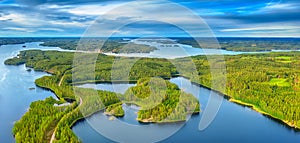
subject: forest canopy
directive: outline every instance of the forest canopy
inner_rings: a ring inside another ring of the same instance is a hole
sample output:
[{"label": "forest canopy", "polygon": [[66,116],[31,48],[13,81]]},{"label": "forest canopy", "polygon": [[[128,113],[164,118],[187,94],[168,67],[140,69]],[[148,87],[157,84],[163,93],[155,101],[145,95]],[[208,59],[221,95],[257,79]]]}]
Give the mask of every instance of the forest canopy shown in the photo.
[{"label": "forest canopy", "polygon": [[[90,63],[84,66],[92,66],[95,64],[95,75],[84,75],[78,76],[77,81],[73,81],[72,76],[72,69],[77,67],[72,67],[74,53],[68,52],[31,50],[29,51],[23,51],[16,57],[5,61],[5,64],[12,65],[17,65],[24,64],[37,70],[45,71],[54,74],[51,76],[46,76],[36,80],[36,84],[41,87],[51,90],[61,99],[61,102],[70,101],[74,101],[69,113],[57,108],[47,108],[51,111],[42,113],[37,108],[43,109],[43,106],[48,107],[50,103],[55,102],[49,99],[32,104],[29,114],[34,114],[38,113],[47,118],[47,122],[41,122],[43,129],[37,129],[33,123],[31,127],[25,126],[28,116],[24,116],[15,127],[14,133],[18,139],[27,136],[36,136],[35,133],[30,134],[28,129],[37,131],[38,139],[50,139],[48,134],[55,131],[55,137],[57,141],[68,141],[64,136],[70,137],[74,141],[78,140],[74,135],[70,129],[74,122],[83,117],[88,116],[100,110],[105,110],[109,114],[117,116],[123,116],[122,103],[131,103],[139,105],[141,108],[138,113],[138,120],[144,122],[152,122],[173,121],[186,120],[182,115],[199,112],[200,105],[193,96],[182,92],[177,86],[172,84],[164,80],[176,76],[184,76],[190,78],[193,82],[198,83],[206,87],[211,88],[211,80],[210,63],[205,56],[196,56],[192,58],[200,77],[196,78],[184,73],[180,75],[177,69],[172,63],[182,64],[182,67],[189,68],[184,62],[186,58],[175,59],[173,60],[149,58],[138,58],[129,73],[129,82],[137,82],[137,86],[131,88],[124,94],[119,94],[103,91],[97,91],[96,93],[89,89],[78,89],[82,96],[74,96],[73,88],[73,84],[92,82],[112,82],[111,76],[112,66],[116,57],[99,54],[95,63]],[[300,52],[295,52],[279,53],[248,54],[229,56],[225,56],[227,81],[226,82],[226,89],[223,94],[230,97],[232,101],[237,102],[251,106],[259,111],[284,122],[292,127],[300,128],[300,89],[299,78]],[[149,97],[149,88],[157,89],[157,95],[167,95],[147,100],[140,100]],[[153,87],[149,86],[153,77],[159,78],[164,81],[165,85],[159,82],[158,85]],[[184,95],[182,101],[184,102],[178,102],[179,95]],[[48,113],[55,114],[55,118],[48,117]],[[126,67],[129,63],[125,62],[119,65]],[[214,90],[220,90],[220,86],[214,87]],[[158,105],[156,99],[161,99]],[[115,75],[122,75],[121,71]],[[165,87],[163,91],[160,87]],[[91,104],[96,106],[86,106]],[[175,106],[181,104],[185,106]],[[80,111],[84,111],[82,116]],[[165,120],[167,116],[170,120]]]}]

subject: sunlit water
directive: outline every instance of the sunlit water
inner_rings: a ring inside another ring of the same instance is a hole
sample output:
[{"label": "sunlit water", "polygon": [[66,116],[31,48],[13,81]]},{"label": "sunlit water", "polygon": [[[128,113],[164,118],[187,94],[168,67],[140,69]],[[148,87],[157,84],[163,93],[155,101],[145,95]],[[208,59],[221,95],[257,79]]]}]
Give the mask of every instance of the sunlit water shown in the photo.
[{"label": "sunlit water", "polygon": [[[50,47],[45,47],[37,46],[41,43],[25,43],[27,44],[9,45],[4,45],[0,47],[0,143],[6,143],[15,142],[12,133],[12,128],[15,121],[19,120],[22,116],[28,109],[31,102],[44,99],[50,96],[56,98],[52,92],[48,91],[42,89],[37,87],[34,83],[35,79],[39,78],[48,74],[43,72],[27,71],[26,65],[14,66],[10,66],[4,65],[4,61],[9,58],[15,56],[22,50],[32,49],[55,50],[61,50],[60,48]],[[23,48],[23,45],[26,45],[26,48]]]},{"label": "sunlit water", "polygon": [[[117,56],[126,57],[139,57],[160,58],[165,58],[170,59],[186,57],[190,56],[205,55],[229,55],[248,54],[267,53],[271,51],[250,52],[243,52],[229,51],[221,49],[208,49],[204,47],[205,48],[195,48],[189,45],[181,44],[177,43],[171,44],[165,44],[159,43],[156,41],[151,40],[151,39],[147,41],[143,41],[136,39],[138,40],[131,40],[132,43],[139,44],[147,45],[155,47],[157,49],[148,53],[104,53],[107,55]],[[295,50],[273,50],[270,52],[290,52]]]},{"label": "sunlit water", "polygon": [[[248,108],[224,100],[224,101],[217,116],[210,126],[205,131],[198,131],[198,125],[202,114],[193,116],[181,129],[172,136],[162,142],[300,142],[300,134],[292,129],[284,125],[266,117]],[[52,92],[41,89],[35,86],[34,80],[48,74],[42,72],[28,71],[24,65],[16,66],[10,66],[4,65],[4,61],[8,58],[16,56],[22,50],[35,49],[69,51],[59,49],[61,48],[39,46],[39,42],[31,43],[11,45],[4,45],[0,47],[0,143],[6,143],[15,142],[12,133],[12,129],[14,122],[20,119],[28,109],[31,102],[44,99],[51,96],[56,98]],[[100,112],[89,117],[89,124],[86,119],[77,123],[73,128],[73,130],[83,142],[111,142],[111,141],[95,131],[90,125],[96,126],[100,122],[111,122],[108,117]],[[122,118],[117,119],[122,122],[139,126],[146,126],[154,130],[154,134],[158,134],[163,130],[173,129],[178,124],[166,124],[162,125],[158,124],[141,124],[135,120],[139,108],[133,105],[124,105],[123,106],[126,115]],[[207,89],[192,84],[184,78],[174,78],[170,81],[177,84],[187,92],[192,93],[197,97],[196,93],[200,91],[199,97],[201,104],[201,110],[204,110],[211,91]],[[135,85],[133,84],[114,85],[114,89],[110,84],[92,85],[85,85],[90,88],[96,88],[104,90],[115,91],[122,93],[128,88]],[[21,47],[26,44],[26,48]],[[136,135],[137,138],[142,138]],[[153,57],[160,57],[158,55]]]},{"label": "sunlit water", "polygon": [[[198,127],[202,114],[192,116],[179,131],[170,137],[160,142],[201,142],[205,143],[216,142],[228,143],[235,142],[247,142],[251,143],[256,142],[273,142],[271,143],[293,142],[297,143],[300,142],[300,133],[289,127],[264,116],[257,112],[247,107],[241,106],[224,99],[220,109],[216,117],[207,129],[200,131]],[[103,122],[108,123],[117,121],[110,121],[108,116],[104,115],[103,112],[99,112],[84,120],[79,122],[72,128],[76,135],[84,142],[113,142],[97,131],[101,126]],[[201,110],[204,111],[210,96],[220,96],[220,95],[210,90],[191,83],[190,81],[181,77],[173,78],[169,81],[176,84],[186,92],[193,94],[195,97],[199,98],[201,105]],[[153,130],[151,136],[161,134],[166,130],[172,130],[174,126],[179,126],[176,124],[141,124],[135,120],[138,110],[135,106],[125,105],[124,103],[123,107],[125,111],[125,116],[116,120],[132,125],[145,126]],[[117,88],[112,88],[112,84],[101,84],[95,85],[89,84],[87,85],[82,85],[81,87],[93,88],[101,90],[113,91],[121,93],[125,93],[123,88],[120,92]],[[114,86],[130,87],[135,85],[133,84],[122,85],[114,84]],[[136,140],[142,140],[146,138],[140,136],[134,136]],[[118,136],[126,136],[123,134],[118,134]],[[214,94],[210,95],[211,91]],[[120,130],[124,130],[121,127]]]}]

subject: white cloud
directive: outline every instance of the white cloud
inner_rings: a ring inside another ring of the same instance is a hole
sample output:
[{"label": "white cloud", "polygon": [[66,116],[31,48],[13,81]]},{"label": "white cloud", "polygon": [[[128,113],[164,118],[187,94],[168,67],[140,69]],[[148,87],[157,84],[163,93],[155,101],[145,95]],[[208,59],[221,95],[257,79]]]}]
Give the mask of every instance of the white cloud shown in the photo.
[{"label": "white cloud", "polygon": [[33,32],[33,31],[27,28],[13,27],[5,27],[1,29],[6,30],[10,30],[24,32]]},{"label": "white cloud", "polygon": [[[177,26],[183,30],[188,32],[194,36],[202,36],[205,34],[209,37],[210,30],[206,23],[196,14],[192,13],[191,11],[176,4],[164,3],[159,3],[151,1],[135,1],[123,5],[104,14],[100,16],[96,23],[88,31],[91,33],[85,33],[89,36],[103,36],[110,35],[111,31],[116,28],[121,28],[118,26],[125,26],[122,24],[129,24],[137,22],[146,21],[156,21],[164,23],[167,23],[171,25]],[[163,26],[161,30],[156,28],[155,31],[146,30],[142,29],[138,30],[133,28],[134,29],[128,29],[141,33],[142,30],[145,35],[158,33],[171,35],[172,33],[177,34],[175,33],[179,31],[164,31]],[[117,32],[123,34],[130,33],[134,36],[134,33],[128,31],[124,32]],[[153,24],[153,28],[157,25]],[[174,35],[175,36],[179,35]]]},{"label": "white cloud", "polygon": [[96,16],[100,16],[111,10],[116,8],[122,5],[122,3],[115,3],[117,4],[102,5],[100,4],[96,5],[98,4],[88,5],[82,5],[74,7],[68,7],[62,10],[63,11],[71,13],[77,15],[87,15]]},{"label": "white cloud", "polygon": [[[5,11],[5,14],[1,15],[0,20],[1,24],[0,27],[8,34],[10,29],[12,32],[34,32],[37,34],[55,31],[60,34],[80,34],[94,22],[93,18],[101,18],[95,23],[102,27],[94,30],[100,33],[110,33],[114,32],[121,35],[134,35],[139,32],[145,34],[167,33],[170,35],[177,32],[168,30],[153,24],[154,29],[148,23],[147,27],[140,26],[114,30],[115,26],[121,23],[133,23],[137,21],[141,21],[154,20],[164,22],[164,21],[191,29],[196,33],[201,33],[203,29],[208,28],[205,21],[213,28],[216,33],[227,34],[231,34],[242,33],[250,35],[256,32],[260,33],[277,32],[283,35],[287,35],[298,34],[300,27],[294,23],[300,20],[296,18],[291,22],[286,20],[284,16],[279,15],[281,13],[286,13],[287,17],[299,10],[300,4],[295,2],[287,2],[283,3],[279,2],[259,5],[252,5],[235,9],[232,16],[228,7],[206,7],[200,6],[194,9],[195,14],[187,14],[188,8],[187,11],[178,9],[179,4],[170,5],[166,2],[145,0],[147,1],[135,1],[128,3],[117,1],[111,2],[86,3],[79,5],[72,3],[66,5],[55,3],[46,3],[33,8],[15,5],[12,9],[11,7],[0,11]],[[251,20],[255,15],[259,15],[258,20]],[[204,17],[204,22],[199,19],[199,15]],[[266,15],[266,22],[260,14]],[[278,14],[278,20],[274,20]],[[259,18],[263,20],[259,23]],[[282,33],[283,30],[287,33]],[[194,2],[188,2],[191,4]],[[163,30],[158,30],[160,28]]]},{"label": "white cloud", "polygon": [[67,5],[63,5],[49,4],[45,4],[37,6],[40,8],[38,9],[58,9],[71,8],[71,6]]},{"label": "white cloud", "polygon": [[267,3],[265,7],[263,7],[256,12],[265,13],[267,13],[280,10],[283,11],[298,10],[299,8],[299,3],[291,3],[293,2],[287,3],[281,3],[281,0],[280,2],[272,3]]},{"label": "white cloud", "polygon": [[219,31],[224,32],[229,32],[244,31],[261,31],[276,30],[285,30],[300,29],[300,26],[276,26],[264,25],[266,26],[256,27],[240,28],[224,29]]},{"label": "white cloud", "polygon": [[268,3],[266,7],[262,8],[265,9],[289,9],[293,8],[294,5],[290,3],[283,3],[285,4],[281,3]]},{"label": "white cloud", "polygon": [[51,24],[53,26],[57,26],[66,28],[70,27],[68,28],[74,27],[72,28],[78,27],[85,28],[91,24],[90,22],[82,22],[68,21],[70,22],[62,21],[57,21],[51,20],[53,21],[48,21],[48,24]]},{"label": "white cloud", "polygon": [[0,20],[10,20],[8,21],[16,24],[18,24],[28,26],[39,26],[43,23],[44,23],[42,19],[40,19],[38,14],[32,15],[28,15],[20,13],[11,13],[9,14],[8,14],[4,16],[0,17]]},{"label": "white cloud", "polygon": [[57,28],[29,28],[21,27],[23,28],[19,27],[5,27],[1,29],[4,30],[8,30],[22,32],[27,32],[31,33],[39,31],[52,31],[63,32],[64,30]]},{"label": "white cloud", "polygon": [[[168,22],[171,24],[178,24],[191,25],[198,24],[199,26],[204,23],[198,15],[193,13],[189,10],[184,8],[179,5],[175,4],[163,3],[159,3],[151,1],[134,1],[136,2],[132,2],[125,4],[117,9],[113,9],[113,10],[106,13],[101,16],[104,20],[113,20],[117,21],[121,19],[123,21],[133,22],[138,21],[142,21],[153,20],[163,22]],[[126,19],[123,18],[125,17]]]},{"label": "white cloud", "polygon": [[64,30],[63,29],[55,28],[38,28],[37,30],[51,31],[63,32]]}]

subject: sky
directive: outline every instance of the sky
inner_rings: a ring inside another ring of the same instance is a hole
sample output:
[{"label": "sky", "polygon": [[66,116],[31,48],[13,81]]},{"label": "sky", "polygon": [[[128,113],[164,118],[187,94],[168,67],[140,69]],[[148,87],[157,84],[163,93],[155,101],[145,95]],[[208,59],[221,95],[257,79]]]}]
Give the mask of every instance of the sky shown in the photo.
[{"label": "sky", "polygon": [[87,35],[94,32],[94,36],[102,37],[111,34],[118,37],[140,37],[145,36],[176,37],[183,37],[190,36],[190,32],[195,33],[199,36],[207,36],[209,30],[215,37],[300,37],[300,0],[189,0],[173,0],[169,1],[165,0],[98,0],[6,0],[0,0],[0,37],[79,37]]}]

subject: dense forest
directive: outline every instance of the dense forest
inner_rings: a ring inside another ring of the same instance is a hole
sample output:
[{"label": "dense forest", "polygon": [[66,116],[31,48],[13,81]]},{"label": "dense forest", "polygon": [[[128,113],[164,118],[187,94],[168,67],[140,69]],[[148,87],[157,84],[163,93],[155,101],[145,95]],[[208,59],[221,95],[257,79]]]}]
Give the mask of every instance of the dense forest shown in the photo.
[{"label": "dense forest", "polygon": [[[225,50],[232,51],[253,52],[267,51],[278,50],[300,50],[300,39],[296,38],[217,38],[220,44],[220,48]],[[178,43],[190,45],[196,48],[200,47],[196,41],[192,38],[174,38]],[[201,47],[204,48],[210,48],[208,47]]]},{"label": "dense forest", "polygon": [[[44,43],[40,44],[43,46],[55,47],[59,47],[63,49],[74,50],[92,51],[103,52],[124,53],[148,53],[157,49],[157,48],[150,46],[140,44],[136,44],[128,41],[125,41],[120,38],[103,39],[101,38],[84,38],[80,39],[54,39],[44,40]],[[98,48],[101,47],[101,49]]]},{"label": "dense forest", "polygon": [[[155,47],[151,47],[146,45],[138,45],[138,48],[136,48],[137,44],[128,44],[128,40],[123,40],[124,38],[111,38],[106,41],[106,43],[103,43],[104,39],[102,38],[0,38],[0,45],[13,44],[23,44],[27,42],[43,42],[41,46],[59,47],[63,49],[76,50],[74,49],[89,50],[95,51],[95,49],[99,52],[129,53],[148,53],[156,49]],[[232,51],[255,52],[263,51],[282,50],[300,50],[300,38],[217,38],[220,44],[220,48],[226,50]],[[200,48],[198,44],[194,38],[171,38],[169,38],[173,40],[154,40],[157,42],[164,44],[175,44],[177,43],[190,45],[196,48]],[[102,43],[103,45],[102,50],[97,50]],[[208,47],[201,47],[202,48],[210,48]],[[134,39],[133,37],[129,39]]]},{"label": "dense forest", "polygon": [[17,38],[13,37],[11,38],[0,38],[0,47],[1,45],[14,44],[23,44],[29,42],[36,42],[40,40],[42,38]]},{"label": "dense forest", "polygon": [[137,85],[127,90],[124,96],[122,96],[119,98],[129,103],[137,104],[141,108],[138,113],[138,120],[142,122],[168,122],[181,121],[186,120],[187,115],[200,112],[200,105],[198,100],[192,95],[186,93],[182,91],[174,84],[168,81],[160,80],[157,78],[152,79],[150,78],[141,78],[137,83]]},{"label": "dense forest", "polygon": [[81,50],[85,51],[102,52],[123,53],[148,53],[158,49],[156,47],[140,44],[136,44],[127,40],[121,40],[124,38],[112,38],[108,39],[98,38],[0,38],[0,47],[1,45],[14,44],[24,44],[30,42],[43,42],[39,45],[43,46],[54,47],[59,47],[63,49],[72,50]]},{"label": "dense forest", "polygon": [[[36,84],[41,87],[52,90],[62,101],[54,101],[50,99],[34,102],[29,110],[20,121],[16,123],[14,130],[14,134],[17,140],[27,137],[39,136],[37,140],[49,140],[51,133],[55,132],[55,141],[60,142],[71,141],[79,141],[69,128],[79,119],[104,109],[108,115],[123,116],[124,112],[122,108],[122,103],[131,103],[139,105],[141,109],[138,113],[138,120],[144,122],[176,121],[185,119],[182,115],[190,113],[199,112],[199,104],[191,95],[184,93],[176,86],[164,80],[174,76],[184,76],[189,78],[194,82],[202,85],[211,88],[211,78],[210,63],[205,56],[196,56],[191,58],[197,69],[199,78],[196,78],[184,72],[179,72],[172,63],[178,63],[182,69],[190,69],[189,65],[185,64],[186,58],[174,59],[174,60],[143,58],[123,58],[119,64],[113,66],[116,57],[99,54],[95,63],[86,63],[86,67],[93,66],[96,62],[95,71],[95,75],[77,75],[74,82],[72,78],[72,70],[82,67],[72,67],[74,53],[66,52],[31,50],[29,51],[23,51],[16,57],[5,61],[5,64],[12,65],[17,65],[24,64],[37,70],[44,71],[54,74],[51,76],[46,76],[36,80]],[[249,54],[230,56],[225,56],[227,81],[226,82],[226,89],[223,94],[229,96],[231,101],[237,102],[254,108],[258,111],[280,120],[293,127],[300,128],[300,95],[299,70],[300,52],[277,53]],[[120,75],[116,79],[126,81],[137,82],[137,86],[131,88],[124,94],[119,94],[103,91],[95,91],[91,89],[74,88],[72,85],[76,83],[97,82],[111,82],[115,79],[111,79],[112,69],[115,75]],[[54,107],[53,103],[60,102],[73,101],[70,107]],[[130,68],[129,75],[129,79],[123,78],[122,72],[125,68]],[[153,84],[150,77],[156,77],[164,81]],[[158,97],[152,98],[144,98],[150,97],[149,92],[150,89],[155,92]],[[44,117],[45,121],[34,122],[38,119],[29,118]],[[213,89],[218,91],[223,84],[221,84]],[[179,100],[179,94],[184,95],[185,98]],[[47,108],[46,112],[41,113],[41,109]],[[76,70],[84,72],[89,68]],[[42,128],[36,127],[36,123],[42,125]],[[74,97],[74,91],[78,96]],[[82,56],[89,56],[88,53]],[[50,114],[56,115],[54,118]],[[214,64],[218,64],[217,60]],[[37,113],[41,115],[33,115]]]},{"label": "dense forest", "polygon": [[[48,99],[44,101],[39,101],[32,103],[30,110],[21,120],[17,122],[13,132],[18,142],[22,142],[24,138],[38,136],[40,137],[29,141],[40,142],[47,142],[50,140],[53,142],[78,142],[78,139],[71,130],[72,125],[81,118],[89,116],[98,111],[105,110],[106,114],[118,117],[124,116],[124,112],[122,108],[122,103],[129,103],[128,98],[135,98],[129,102],[141,106],[143,110],[139,111],[139,121],[144,122],[150,122],[146,119],[150,116],[156,117],[151,122],[170,122],[187,120],[185,115],[199,112],[200,106],[198,100],[191,95],[183,92],[176,86],[167,81],[167,91],[163,103],[158,105],[152,109],[146,109],[145,103],[140,102],[136,96],[143,95],[143,97],[147,96],[149,90],[139,90],[139,94],[134,95],[129,93],[139,88],[150,88],[143,84],[129,91],[124,95],[106,91],[98,91],[90,89],[79,88],[72,86],[72,64],[74,53],[66,52],[31,50],[29,51],[22,51],[17,57],[4,61],[8,65],[19,65],[25,63],[27,67],[31,67],[35,70],[43,71],[53,74],[50,76],[45,76],[38,79],[35,82],[37,86],[50,90],[56,94],[60,100]],[[163,77],[171,77],[171,71],[175,69],[164,59],[149,59],[143,58],[132,70],[129,78],[135,81],[144,77],[162,76]],[[107,56],[100,54],[97,60],[96,73],[97,80],[102,81],[111,81],[110,73],[112,64],[115,57]],[[83,75],[78,77],[77,82],[86,82],[92,80]],[[72,103],[68,106],[57,107],[53,104],[60,104],[67,101]],[[36,116],[45,118],[46,122],[35,122],[40,118],[35,118]],[[52,106],[46,110],[48,112],[43,112],[43,109]],[[142,71],[138,71],[138,69],[145,69]],[[160,92],[159,88],[155,91]],[[90,54],[84,54],[86,57]],[[158,69],[164,72],[154,70]],[[40,132],[31,132],[36,130]],[[181,107],[176,109],[176,106]],[[126,66],[126,64],[120,64]],[[157,68],[163,65],[163,67]]]},{"label": "dense forest", "polygon": [[37,101],[32,103],[29,110],[19,121],[15,123],[13,130],[13,134],[14,134],[17,142],[46,142],[50,140],[56,126],[56,125],[63,116],[74,109],[74,103],[70,106],[54,106],[54,104],[59,104],[59,101],[57,101],[51,97],[43,101]]},{"label": "dense forest", "polygon": [[[228,95],[234,99],[251,104],[261,111],[269,114],[274,117],[287,122],[292,126],[300,126],[299,115],[300,110],[299,99],[299,74],[298,69],[300,53],[270,53],[268,54],[254,54],[230,56],[225,57],[226,62],[227,78],[226,90],[224,94]],[[159,77],[168,78],[178,74],[178,72],[174,66],[167,60],[163,59],[156,59],[140,58],[131,69],[129,76],[130,80],[136,81],[141,78],[148,77]],[[71,62],[72,53],[50,51],[46,52],[40,51],[26,51],[20,53],[19,57],[12,60],[7,60],[5,64],[17,64],[21,60],[28,61],[28,65],[32,67],[32,60],[43,58],[49,61],[44,63],[42,60],[35,62],[34,67],[44,67],[43,70],[54,73],[55,69],[64,69],[62,68],[57,68]],[[97,61],[95,75],[94,79],[85,78],[90,76],[79,77],[76,82],[87,82],[95,79],[100,81],[110,81],[111,75],[112,64],[115,57],[102,55],[99,55]],[[199,73],[199,79],[190,78],[194,82],[199,83],[207,87],[211,87],[210,63],[208,61],[205,56],[197,56],[192,58],[196,66]],[[71,83],[72,79],[71,72],[69,71],[64,74],[63,83]],[[185,60],[183,59],[174,59],[178,62]],[[126,62],[120,64],[127,68]],[[57,71],[56,76],[63,73]],[[25,56],[35,54],[35,56]],[[61,65],[57,63],[63,63]],[[51,64],[53,62],[56,64]]]}]

